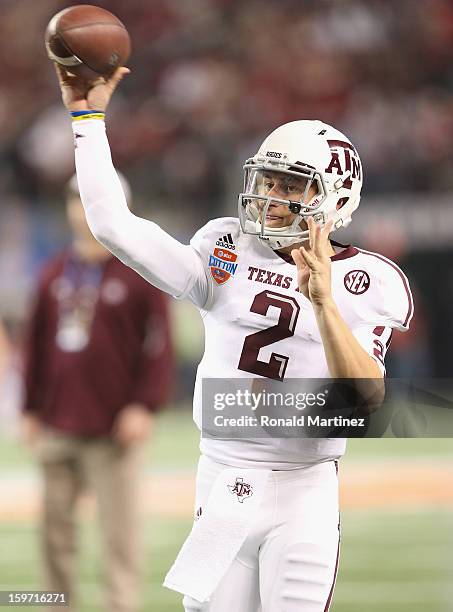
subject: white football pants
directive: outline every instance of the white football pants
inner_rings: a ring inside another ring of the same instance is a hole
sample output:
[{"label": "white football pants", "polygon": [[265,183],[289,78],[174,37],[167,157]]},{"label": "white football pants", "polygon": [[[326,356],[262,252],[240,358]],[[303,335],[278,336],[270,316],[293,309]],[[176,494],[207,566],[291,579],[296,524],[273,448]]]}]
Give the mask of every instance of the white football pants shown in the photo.
[{"label": "white football pants", "polygon": [[[337,467],[335,462],[331,461],[300,469],[271,472],[255,523],[231,566],[208,602],[200,603],[187,596],[183,598],[184,610],[190,612],[326,612],[330,605],[338,566],[339,546],[339,520]],[[227,467],[202,456],[198,467],[196,491],[196,510],[204,507],[211,487],[218,474]]]}]

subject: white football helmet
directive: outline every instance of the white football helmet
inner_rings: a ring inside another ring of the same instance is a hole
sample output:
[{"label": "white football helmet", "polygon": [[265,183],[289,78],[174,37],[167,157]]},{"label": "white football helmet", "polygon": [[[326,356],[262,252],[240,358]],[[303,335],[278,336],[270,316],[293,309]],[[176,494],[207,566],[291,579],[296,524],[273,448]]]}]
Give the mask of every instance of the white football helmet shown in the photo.
[{"label": "white football helmet", "polygon": [[[244,168],[244,191],[239,196],[238,208],[241,228],[244,233],[256,235],[273,249],[278,249],[306,240],[309,231],[300,227],[301,222],[311,216],[315,222],[323,226],[330,220],[334,222],[332,230],[347,226],[351,220],[351,215],[358,208],[363,180],[361,161],[355,148],[345,135],[331,126],[318,120],[301,120],[285,124],[277,128],[266,138],[255,155],[246,161]],[[263,185],[263,176],[270,172],[277,172],[294,178],[300,185],[303,178],[304,191],[302,197],[298,196],[296,200],[277,198],[267,194]],[[270,204],[285,204],[296,216],[292,223],[284,227],[268,227],[265,221]]]}]

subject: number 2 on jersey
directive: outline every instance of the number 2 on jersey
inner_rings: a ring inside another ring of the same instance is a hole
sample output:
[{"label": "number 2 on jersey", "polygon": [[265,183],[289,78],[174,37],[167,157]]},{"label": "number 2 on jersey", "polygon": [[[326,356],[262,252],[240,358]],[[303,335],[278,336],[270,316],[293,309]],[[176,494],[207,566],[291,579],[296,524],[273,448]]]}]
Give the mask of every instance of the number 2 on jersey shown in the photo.
[{"label": "number 2 on jersey", "polygon": [[272,352],[269,361],[262,361],[258,359],[260,349],[276,342],[293,336],[300,310],[299,304],[293,297],[270,291],[263,291],[255,296],[250,311],[266,317],[270,306],[280,309],[280,313],[278,323],[268,328],[246,336],[238,365],[238,369],[272,379],[283,381],[290,357]]}]

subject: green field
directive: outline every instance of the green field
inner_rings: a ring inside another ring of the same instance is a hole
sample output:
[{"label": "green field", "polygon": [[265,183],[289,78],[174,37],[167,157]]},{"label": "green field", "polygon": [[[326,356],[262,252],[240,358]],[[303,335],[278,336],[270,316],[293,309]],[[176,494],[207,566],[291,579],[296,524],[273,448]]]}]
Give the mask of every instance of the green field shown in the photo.
[{"label": "green field", "polygon": [[[453,508],[438,508],[430,506],[421,508],[378,510],[346,510],[342,514],[343,537],[340,569],[332,612],[451,612],[453,597]],[[182,610],[180,596],[160,587],[162,580],[190,526],[190,518],[180,519],[152,516],[143,534],[147,559],[143,612],[174,612]],[[0,590],[39,588],[40,584],[40,565],[37,542],[38,534],[36,525],[18,521],[0,523]],[[453,460],[453,442],[447,439],[423,440],[386,440],[353,440],[343,466],[365,463],[386,463],[402,460],[414,462],[414,469],[424,462],[444,464]],[[187,412],[179,414],[170,413],[160,418],[154,443],[147,451],[147,467],[156,471],[190,469],[195,466],[197,454],[197,435]],[[101,577],[98,549],[98,536],[95,523],[84,522],[81,529],[80,590],[80,612],[102,610]],[[29,455],[12,441],[4,440],[0,442],[0,477],[22,477],[33,470]]]},{"label": "green field", "polygon": [[[453,587],[451,583],[453,522],[450,514],[439,512],[422,512],[409,514],[393,513],[366,513],[350,511],[343,515],[343,543],[340,569],[332,612],[447,612],[452,610]],[[159,519],[151,521],[144,534],[147,553],[147,582],[144,594],[144,612],[181,612],[180,597],[160,586],[164,575],[189,527],[189,521]],[[39,563],[35,543],[37,537],[35,528],[29,525],[8,524],[0,526],[0,536],[4,553],[0,563],[0,590],[39,588]],[[85,524],[81,534],[83,555],[80,566],[81,611],[86,612],[101,610],[100,579],[96,528],[91,524]]]}]

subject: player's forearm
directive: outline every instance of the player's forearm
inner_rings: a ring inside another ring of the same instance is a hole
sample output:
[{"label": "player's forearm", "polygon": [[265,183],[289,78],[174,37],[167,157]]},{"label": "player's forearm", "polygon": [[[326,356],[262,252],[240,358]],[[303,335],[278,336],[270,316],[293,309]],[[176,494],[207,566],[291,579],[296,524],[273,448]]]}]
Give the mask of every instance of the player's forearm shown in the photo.
[{"label": "player's forearm", "polygon": [[186,293],[204,274],[201,263],[191,248],[178,242],[153,222],[136,216],[129,210],[120,181],[113,165],[104,122],[99,120],[84,120],[73,122],[76,147],[75,151],[77,175],[80,193],[88,224],[95,238],[127,265],[131,267],[158,288],[176,296]]},{"label": "player's forearm", "polygon": [[143,274],[145,264],[148,271],[153,271],[153,258],[151,254],[156,242],[152,234],[154,229],[152,221],[147,223],[148,250],[142,250],[140,236],[143,232],[139,220],[129,210],[123,190],[116,171],[113,165],[110,148],[106,133],[104,120],[79,120],[73,122],[76,170],[81,199],[88,224],[95,238],[126,264]]},{"label": "player's forearm", "polygon": [[115,243],[119,238],[119,228],[124,219],[131,215],[117,174],[112,162],[110,149],[106,134],[104,121],[98,120],[80,120],[73,122],[76,170],[81,198],[90,228],[97,239],[103,242]]},{"label": "player's forearm", "polygon": [[380,370],[373,358],[362,348],[341,316],[334,301],[331,300],[321,305],[314,305],[314,309],[323,344],[330,375],[334,378],[383,378]]}]

